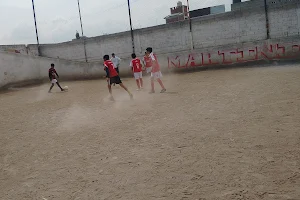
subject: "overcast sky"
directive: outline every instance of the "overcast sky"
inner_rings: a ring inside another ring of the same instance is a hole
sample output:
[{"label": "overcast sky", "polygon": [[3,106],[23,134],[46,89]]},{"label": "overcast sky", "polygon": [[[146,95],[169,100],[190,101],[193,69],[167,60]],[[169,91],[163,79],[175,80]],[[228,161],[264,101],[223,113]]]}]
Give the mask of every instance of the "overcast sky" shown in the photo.
[{"label": "overcast sky", "polygon": [[[38,30],[39,31],[40,43],[54,43],[72,40],[75,36],[76,30],[80,31],[80,24],[78,14],[77,0],[35,0]],[[127,5],[127,0],[80,0],[83,21],[84,35],[89,37],[129,30],[129,25]],[[27,44],[36,43],[35,33],[32,9],[32,5],[30,0],[0,0],[0,22],[1,26],[0,39],[0,44]],[[169,8],[176,6],[178,0],[130,0],[131,4],[133,24],[134,28],[138,28],[156,25],[165,23],[164,17],[170,14]],[[190,10],[222,4],[226,4],[226,11],[230,10],[230,5],[233,0],[190,0]],[[181,1],[185,4],[186,0]]]}]

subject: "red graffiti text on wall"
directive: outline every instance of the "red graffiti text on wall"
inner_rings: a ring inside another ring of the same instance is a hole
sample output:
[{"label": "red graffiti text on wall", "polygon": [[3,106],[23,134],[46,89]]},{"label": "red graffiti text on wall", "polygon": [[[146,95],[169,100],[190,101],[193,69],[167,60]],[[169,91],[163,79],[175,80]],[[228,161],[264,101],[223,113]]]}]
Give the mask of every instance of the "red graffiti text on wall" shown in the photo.
[{"label": "red graffiti text on wall", "polygon": [[259,47],[255,47],[246,49],[238,49],[222,51],[220,50],[216,52],[204,53],[192,53],[188,55],[180,55],[172,56],[168,57],[168,68],[182,68],[202,66],[210,65],[239,63],[258,60],[267,59],[269,60],[280,59],[299,57],[300,53],[300,45],[292,45],[270,44],[268,45],[264,45]]}]

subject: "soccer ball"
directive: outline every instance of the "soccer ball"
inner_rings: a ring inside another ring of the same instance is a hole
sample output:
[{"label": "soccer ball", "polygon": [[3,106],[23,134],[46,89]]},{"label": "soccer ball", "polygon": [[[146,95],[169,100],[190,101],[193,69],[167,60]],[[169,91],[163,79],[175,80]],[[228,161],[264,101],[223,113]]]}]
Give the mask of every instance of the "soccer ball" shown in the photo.
[{"label": "soccer ball", "polygon": [[68,91],[68,86],[64,86],[64,88],[62,88],[66,91]]}]

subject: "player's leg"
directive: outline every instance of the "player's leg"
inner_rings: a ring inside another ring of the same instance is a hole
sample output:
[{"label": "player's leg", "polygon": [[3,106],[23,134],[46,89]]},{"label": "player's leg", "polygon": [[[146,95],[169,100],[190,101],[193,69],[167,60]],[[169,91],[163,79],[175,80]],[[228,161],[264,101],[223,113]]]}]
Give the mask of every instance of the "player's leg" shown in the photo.
[{"label": "player's leg", "polygon": [[161,79],[162,75],[163,74],[159,71],[160,72],[156,72],[155,75],[156,80],[157,80],[161,87],[162,88],[161,93],[167,92],[166,91],[166,90],[163,83]]},{"label": "player's leg", "polygon": [[127,88],[122,82],[119,76],[115,76],[117,77],[114,77],[114,83],[118,84],[126,91],[127,91],[131,99],[133,99],[133,95],[131,93]]},{"label": "player's leg", "polygon": [[167,92],[166,91],[166,90],[162,81],[160,78],[157,78],[158,83],[159,83],[162,88],[161,93]]},{"label": "player's leg", "polygon": [[110,95],[112,96],[112,89],[110,84],[108,84],[108,90]]},{"label": "player's leg", "polygon": [[140,81],[139,83],[140,74],[136,72],[134,72],[134,76],[136,83],[136,84],[138,88],[137,90],[140,90]]},{"label": "player's leg", "polygon": [[50,88],[48,92],[50,93],[53,87],[54,87],[54,83],[52,83]]},{"label": "player's leg", "polygon": [[142,78],[143,76],[141,71],[139,74],[139,80],[141,89],[143,89],[143,79]]},{"label": "player's leg", "polygon": [[62,90],[60,91],[64,91],[64,89],[60,86],[59,82],[56,82],[57,86]]},{"label": "player's leg", "polygon": [[[119,68],[117,67],[115,69],[117,72],[119,76]],[[115,82],[113,85],[115,86]]]},{"label": "player's leg", "polygon": [[141,77],[139,80],[141,88],[143,89],[143,79]]},{"label": "player's leg", "polygon": [[139,79],[136,79],[136,83],[139,91],[140,88],[140,84]]},{"label": "player's leg", "polygon": [[133,96],[126,86],[122,83],[119,83],[120,86],[126,91],[127,91],[131,99],[133,99]]},{"label": "player's leg", "polygon": [[113,101],[114,101],[114,99],[112,95],[112,90],[110,81],[108,79],[108,89],[110,96],[110,100]]},{"label": "player's leg", "polygon": [[151,72],[151,78],[150,76],[151,80],[151,91],[148,93],[152,94],[150,93],[155,93],[154,86],[154,80],[155,76],[154,78],[155,73]]},{"label": "player's leg", "polygon": [[151,89],[150,93],[155,93],[154,86],[154,78],[155,77],[151,76]]}]

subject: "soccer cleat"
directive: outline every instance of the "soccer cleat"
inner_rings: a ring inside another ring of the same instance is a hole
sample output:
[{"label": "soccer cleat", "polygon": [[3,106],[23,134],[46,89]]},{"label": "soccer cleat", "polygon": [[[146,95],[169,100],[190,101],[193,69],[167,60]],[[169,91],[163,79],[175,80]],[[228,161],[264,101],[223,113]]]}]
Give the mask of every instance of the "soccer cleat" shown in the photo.
[{"label": "soccer cleat", "polygon": [[130,94],[130,99],[133,100],[133,96],[130,92],[129,96]]},{"label": "soccer cleat", "polygon": [[151,94],[155,93],[155,91],[153,90],[148,93]]},{"label": "soccer cleat", "polygon": [[166,89],[162,89],[160,93],[165,93],[166,91]]}]

